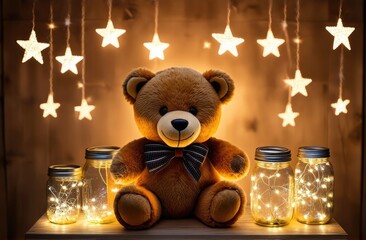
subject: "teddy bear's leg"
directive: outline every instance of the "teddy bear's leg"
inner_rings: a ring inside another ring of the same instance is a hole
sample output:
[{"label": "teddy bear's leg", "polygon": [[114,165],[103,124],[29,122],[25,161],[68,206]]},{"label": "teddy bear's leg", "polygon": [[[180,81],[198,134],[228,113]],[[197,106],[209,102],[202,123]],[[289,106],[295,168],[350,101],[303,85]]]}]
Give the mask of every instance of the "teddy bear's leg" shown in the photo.
[{"label": "teddy bear's leg", "polygon": [[125,228],[130,229],[145,229],[150,227],[160,219],[161,213],[161,206],[159,201],[157,197],[150,191],[142,187],[137,186],[133,185],[128,185],[120,190],[116,196],[114,202],[114,211],[117,219]]},{"label": "teddy bear's leg", "polygon": [[227,227],[231,225],[237,221],[237,220],[243,213],[246,201],[245,194],[241,187],[234,183],[225,181],[221,181],[210,186],[203,190],[199,196],[195,210],[195,214],[197,218],[207,225],[211,227]]}]

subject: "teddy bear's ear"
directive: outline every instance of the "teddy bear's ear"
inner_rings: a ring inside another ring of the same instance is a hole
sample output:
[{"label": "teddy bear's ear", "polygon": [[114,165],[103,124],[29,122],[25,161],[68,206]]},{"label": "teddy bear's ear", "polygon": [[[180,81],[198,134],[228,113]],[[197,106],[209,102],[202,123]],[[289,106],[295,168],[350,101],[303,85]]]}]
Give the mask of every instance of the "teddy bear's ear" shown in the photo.
[{"label": "teddy bear's ear", "polygon": [[217,93],[222,103],[225,103],[229,101],[233,95],[234,89],[234,83],[230,76],[225,73],[218,70],[209,70],[203,73],[203,77],[207,79],[213,87]]},{"label": "teddy bear's ear", "polygon": [[138,68],[130,73],[129,74],[126,78],[123,84],[123,91],[126,98],[131,104],[134,104],[136,98],[138,93],[147,81],[148,81],[156,75],[148,70],[142,68]]}]

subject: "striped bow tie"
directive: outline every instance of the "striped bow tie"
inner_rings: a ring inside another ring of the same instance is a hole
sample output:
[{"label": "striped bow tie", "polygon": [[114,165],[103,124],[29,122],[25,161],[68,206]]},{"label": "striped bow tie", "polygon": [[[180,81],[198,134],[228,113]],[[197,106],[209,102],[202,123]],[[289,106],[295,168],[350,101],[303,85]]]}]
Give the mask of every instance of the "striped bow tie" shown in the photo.
[{"label": "striped bow tie", "polygon": [[196,143],[190,145],[184,148],[172,148],[166,145],[158,143],[153,143],[144,145],[144,153],[145,163],[149,171],[149,172],[153,172],[158,171],[162,169],[169,164],[171,160],[175,157],[181,157],[183,161],[183,165],[191,176],[197,181],[198,181],[201,175],[200,169],[208,153],[208,149],[205,145]]}]

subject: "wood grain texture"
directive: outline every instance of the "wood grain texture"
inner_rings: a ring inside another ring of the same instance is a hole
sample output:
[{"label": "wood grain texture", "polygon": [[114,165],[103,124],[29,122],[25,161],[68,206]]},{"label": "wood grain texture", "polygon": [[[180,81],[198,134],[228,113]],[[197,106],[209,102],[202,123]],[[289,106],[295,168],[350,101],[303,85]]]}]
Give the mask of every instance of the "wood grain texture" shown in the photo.
[{"label": "wood grain texture", "polygon": [[[86,13],[86,95],[96,108],[92,113],[93,121],[78,120],[73,107],[80,104],[81,92],[76,86],[81,77],[70,73],[60,74],[60,63],[54,61],[54,99],[62,104],[57,112],[58,118],[43,118],[39,105],[46,100],[49,89],[48,80],[49,74],[48,49],[42,53],[45,62],[42,66],[33,60],[21,64],[24,50],[16,44],[16,40],[28,38],[32,27],[31,18],[32,0],[3,1],[3,57],[4,113],[6,156],[7,207],[11,213],[8,218],[9,238],[14,239],[23,238],[25,232],[46,209],[45,192],[48,164],[84,164],[84,148],[94,145],[123,145],[134,139],[141,137],[135,125],[131,106],[124,100],[121,89],[123,78],[133,69],[142,66],[155,71],[172,66],[188,66],[202,72],[208,69],[220,69],[228,73],[235,81],[236,91],[232,102],[223,108],[222,121],[215,137],[229,141],[247,152],[253,167],[255,147],[266,145],[277,145],[289,147],[293,153],[292,167],[296,162],[297,147],[304,145],[320,145],[330,147],[335,174],[335,217],[347,231],[352,239],[360,239],[361,223],[361,189],[362,137],[364,53],[363,48],[363,0],[344,1],[342,16],[345,25],[357,28],[350,38],[352,51],[345,51],[344,82],[343,96],[351,100],[347,115],[334,116],[334,111],[329,105],[338,99],[339,49],[335,51],[331,49],[333,37],[324,30],[325,26],[335,24],[338,16],[338,1],[301,0],[301,60],[300,65],[303,76],[313,78],[308,88],[309,97],[295,96],[292,100],[293,110],[301,113],[294,127],[283,128],[277,114],[284,111],[287,99],[287,89],[281,80],[294,74],[295,46],[291,40],[291,54],[287,55],[284,45],[280,47],[281,58],[262,58],[262,49],[255,41],[264,37],[268,28],[268,0],[234,0],[231,15],[231,28],[234,36],[243,37],[246,41],[238,47],[239,56],[235,58],[228,54],[220,56],[216,53],[220,45],[210,37],[212,32],[223,32],[226,22],[226,1],[218,0],[160,0],[159,31],[160,40],[171,44],[165,53],[166,61],[148,61],[148,52],[142,44],[151,40],[153,33],[153,0],[113,0],[113,14],[114,27],[126,28],[127,32],[120,38],[120,48],[101,47],[101,37],[94,32],[96,28],[105,27],[107,20],[107,1],[87,0]],[[67,4],[62,0],[53,0],[55,12],[54,55],[63,55],[66,47],[64,22]],[[38,41],[48,42],[49,0],[36,0],[36,29]],[[80,54],[80,1],[71,0],[71,46],[74,54]],[[281,29],[283,1],[273,1],[273,30],[275,37],[284,37]],[[296,0],[288,0],[288,27],[290,38],[294,38]],[[249,196],[250,177],[240,182]],[[211,49],[203,49],[203,41],[211,42]]]},{"label": "wood grain texture", "polygon": [[347,234],[338,223],[333,220],[328,224],[324,225],[307,225],[299,223],[293,219],[288,226],[275,228],[263,227],[256,225],[253,221],[250,215],[248,208],[246,214],[241,218],[230,228],[210,228],[204,225],[196,219],[168,220],[163,220],[149,230],[142,230],[136,231],[126,230],[117,222],[109,224],[92,224],[88,223],[82,214],[78,222],[68,225],[58,225],[50,223],[45,215],[40,218],[26,234],[26,239],[127,239],[216,239],[223,239],[227,240],[238,239],[347,239]]}]

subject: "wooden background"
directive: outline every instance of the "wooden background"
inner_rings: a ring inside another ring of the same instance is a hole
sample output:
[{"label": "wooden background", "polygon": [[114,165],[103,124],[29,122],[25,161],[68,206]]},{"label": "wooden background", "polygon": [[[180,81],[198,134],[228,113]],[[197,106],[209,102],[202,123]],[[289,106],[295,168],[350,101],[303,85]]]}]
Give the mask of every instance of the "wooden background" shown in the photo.
[{"label": "wooden background", "polygon": [[[363,0],[344,0],[342,17],[345,25],[357,27],[350,39],[352,51],[344,50],[344,73],[345,77],[343,96],[351,100],[347,115],[335,116],[330,104],[338,99],[339,49],[332,51],[333,38],[325,29],[325,25],[336,25],[339,1],[325,0],[311,0],[301,1],[301,59],[300,66],[303,76],[314,79],[308,88],[309,97],[295,96],[292,101],[294,111],[301,112],[296,121],[296,127],[283,128],[277,114],[284,111],[287,100],[288,90],[281,79],[294,76],[295,46],[291,40],[291,56],[286,54],[285,46],[280,47],[281,57],[262,57],[262,48],[256,43],[256,39],[264,38],[268,28],[268,0],[232,0],[231,27],[234,36],[243,37],[246,41],[238,47],[239,56],[235,58],[229,54],[219,56],[217,52],[219,45],[210,35],[214,32],[223,33],[226,23],[226,11],[227,1],[221,0],[160,0],[159,33],[161,41],[171,43],[165,53],[166,61],[148,61],[148,51],[142,44],[153,39],[153,0],[114,0],[112,17],[115,26],[128,30],[119,40],[121,48],[101,47],[101,37],[95,33],[95,29],[105,27],[107,20],[107,1],[86,0],[86,95],[96,108],[92,113],[93,121],[78,120],[73,108],[81,103],[81,91],[76,87],[82,76],[69,73],[59,74],[60,64],[54,60],[54,101],[61,103],[57,118],[43,118],[39,105],[46,101],[49,89],[49,66],[48,49],[42,52],[46,64],[41,65],[33,59],[22,64],[23,50],[15,41],[28,39],[31,29],[31,0],[2,1],[2,37],[1,79],[3,108],[0,117],[2,141],[0,145],[1,164],[0,169],[0,238],[22,239],[25,231],[46,211],[45,186],[47,178],[47,167],[51,164],[70,163],[82,165],[84,161],[84,148],[94,145],[115,145],[122,146],[140,135],[134,123],[132,108],[123,98],[121,87],[124,77],[134,68],[143,66],[155,71],[172,66],[186,66],[194,68],[201,72],[211,68],[225,70],[235,81],[236,91],[233,101],[224,107],[221,125],[215,136],[230,141],[245,150],[253,160],[255,148],[264,145],[277,145],[289,147],[293,153],[293,167],[296,162],[297,147],[304,145],[321,145],[330,147],[336,177],[335,194],[335,217],[353,239],[361,239],[361,208],[362,156],[363,99],[364,49]],[[64,55],[66,44],[64,23],[67,2],[63,0],[53,0],[56,26],[54,33],[54,55]],[[37,0],[35,9],[37,38],[42,42],[48,42],[49,0]],[[71,0],[71,47],[74,54],[80,54],[80,23],[81,1]],[[276,37],[284,37],[281,27],[284,0],[274,0],[272,29]],[[289,35],[292,40],[295,36],[295,0],[288,0]],[[249,194],[249,177],[240,182]],[[211,42],[211,49],[203,49],[204,40]]]}]

